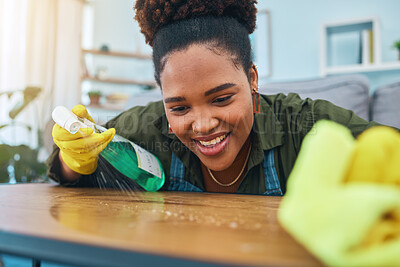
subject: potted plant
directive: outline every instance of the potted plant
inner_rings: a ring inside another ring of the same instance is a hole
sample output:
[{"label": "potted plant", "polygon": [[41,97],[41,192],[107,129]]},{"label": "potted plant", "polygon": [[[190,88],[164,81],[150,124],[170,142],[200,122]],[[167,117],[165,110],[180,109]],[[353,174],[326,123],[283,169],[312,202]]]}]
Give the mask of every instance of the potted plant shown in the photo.
[{"label": "potted plant", "polygon": [[393,47],[394,48],[398,50],[398,58],[400,61],[400,40],[398,40],[394,42]]},{"label": "potted plant", "polygon": [[97,90],[92,90],[94,91],[90,91],[88,94],[90,100],[90,104],[93,105],[99,105],[101,96],[102,96],[101,92]]},{"label": "potted plant", "polygon": [[[39,148],[42,142],[42,131],[38,130],[37,134],[38,142],[38,148],[34,148],[24,145],[14,146],[6,144],[0,144],[0,183],[40,182],[47,181],[46,172],[46,165],[38,160]],[[23,101],[19,102],[10,110],[8,115],[12,122],[0,125],[0,131],[8,127],[20,127],[25,128],[29,132],[33,132],[31,125],[15,120],[17,116],[25,111],[25,108],[37,98],[41,92],[41,88],[29,86],[22,90],[18,90],[10,92],[0,92],[0,97],[4,94],[10,98],[14,93],[23,94]]]}]

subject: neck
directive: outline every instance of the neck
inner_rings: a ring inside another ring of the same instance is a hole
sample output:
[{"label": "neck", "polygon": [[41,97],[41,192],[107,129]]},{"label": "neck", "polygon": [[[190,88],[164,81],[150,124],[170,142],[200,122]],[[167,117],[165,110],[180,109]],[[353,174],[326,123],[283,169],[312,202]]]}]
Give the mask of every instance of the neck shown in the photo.
[{"label": "neck", "polygon": [[250,136],[249,136],[243,145],[239,152],[234,161],[227,169],[220,171],[212,171],[214,175],[214,176],[219,177],[221,174],[221,176],[232,175],[237,176],[244,165],[247,164],[246,160],[248,152],[250,148],[251,144]]},{"label": "neck", "polygon": [[[236,180],[232,185],[226,186],[222,186],[215,182],[212,178],[207,167],[201,163],[202,171],[204,180],[204,184],[207,192],[216,192],[235,193],[237,190],[246,172],[246,168],[248,157],[249,152],[251,148],[251,141],[249,137],[245,142],[235,159],[231,166],[224,170],[220,171],[211,171],[215,179],[219,182],[226,185],[231,183]],[[241,174],[239,178],[237,177]],[[243,172],[241,172],[243,168]]]}]

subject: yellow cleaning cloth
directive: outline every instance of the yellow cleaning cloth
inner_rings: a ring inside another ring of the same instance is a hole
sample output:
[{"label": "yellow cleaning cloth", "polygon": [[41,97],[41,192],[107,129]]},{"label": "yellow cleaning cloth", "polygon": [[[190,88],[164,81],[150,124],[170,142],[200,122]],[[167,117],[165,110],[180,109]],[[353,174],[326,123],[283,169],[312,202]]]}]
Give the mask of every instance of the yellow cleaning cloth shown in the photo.
[{"label": "yellow cleaning cloth", "polygon": [[278,216],[281,225],[312,253],[322,260],[327,266],[400,266],[400,134],[388,127],[374,127],[362,133],[356,141],[346,127],[330,121],[318,121],[304,140],[299,155],[288,181],[286,194],[282,201]]}]

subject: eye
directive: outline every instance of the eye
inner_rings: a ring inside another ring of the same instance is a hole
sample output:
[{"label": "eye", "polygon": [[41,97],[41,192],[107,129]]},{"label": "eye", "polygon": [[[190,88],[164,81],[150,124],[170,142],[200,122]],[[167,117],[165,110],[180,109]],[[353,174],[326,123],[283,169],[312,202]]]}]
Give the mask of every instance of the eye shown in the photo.
[{"label": "eye", "polygon": [[184,114],[186,111],[187,113],[188,107],[183,106],[179,106],[177,107],[172,108],[171,107],[170,112],[180,114]]},{"label": "eye", "polygon": [[218,104],[223,104],[227,102],[229,101],[227,100],[230,100],[233,95],[230,95],[226,96],[217,98],[212,102]]}]

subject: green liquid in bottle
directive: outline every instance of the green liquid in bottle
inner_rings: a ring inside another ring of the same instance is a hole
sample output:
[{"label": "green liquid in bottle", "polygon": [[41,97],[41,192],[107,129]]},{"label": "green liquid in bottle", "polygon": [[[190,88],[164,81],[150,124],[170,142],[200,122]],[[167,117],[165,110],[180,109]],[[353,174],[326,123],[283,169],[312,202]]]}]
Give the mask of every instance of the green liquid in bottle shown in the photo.
[{"label": "green liquid in bottle", "polygon": [[[159,160],[153,155],[129,141],[117,135],[114,138],[100,154],[107,161],[122,174],[133,180],[147,191],[157,191],[164,185],[165,179],[165,173]],[[104,128],[96,125],[97,128]],[[137,159],[139,154],[139,160]]]},{"label": "green liquid in bottle", "polygon": [[[100,154],[103,158],[122,174],[133,180],[143,188],[148,191],[157,191],[164,185],[165,179],[165,175],[161,163],[154,155],[130,141],[116,134],[112,140]],[[89,127],[100,133],[106,131],[107,129],[84,118],[80,118],[63,106],[57,106],[52,113],[53,120],[60,126],[72,134],[75,134],[81,127]]]}]

